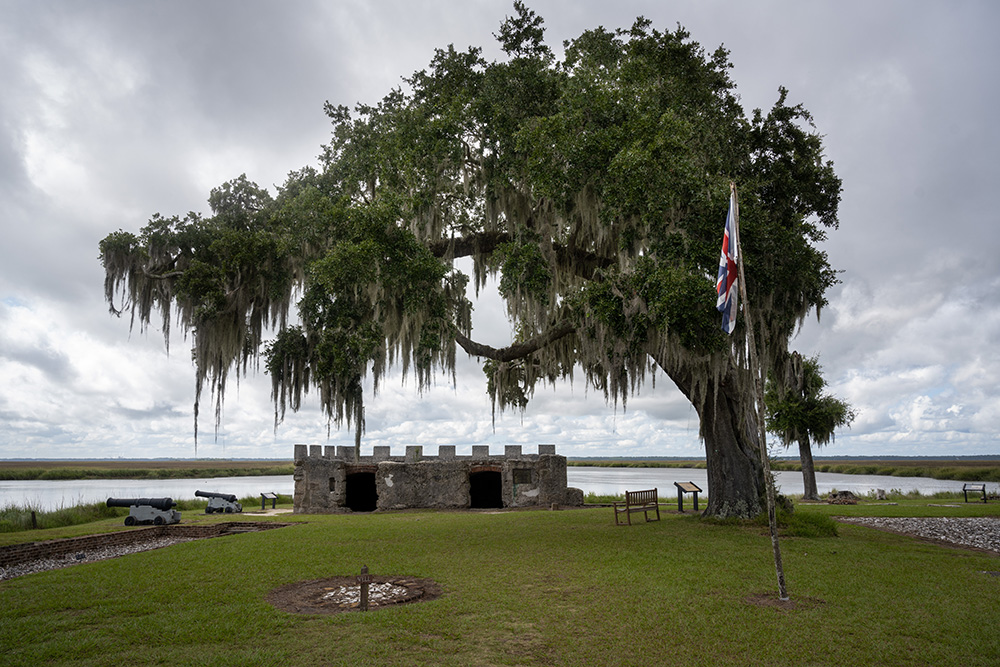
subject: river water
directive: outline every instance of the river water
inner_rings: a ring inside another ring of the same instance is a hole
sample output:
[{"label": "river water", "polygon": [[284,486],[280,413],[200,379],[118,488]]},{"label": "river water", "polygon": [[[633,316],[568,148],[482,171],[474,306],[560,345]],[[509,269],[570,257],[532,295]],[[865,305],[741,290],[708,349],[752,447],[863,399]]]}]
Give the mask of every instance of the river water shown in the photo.
[{"label": "river water", "polygon": [[[258,497],[261,492],[272,492],[292,496],[294,485],[292,475],[272,476],[146,480],[0,481],[0,508],[15,505],[46,511],[87,503],[103,502],[110,498],[170,497],[176,500],[194,498],[197,490]],[[661,497],[673,497],[676,492],[673,482],[692,482],[704,490],[708,490],[706,469],[672,468],[619,468],[570,466],[567,472],[568,486],[601,495],[621,495],[626,490],[657,488]],[[818,492],[822,495],[834,490],[848,490],[860,495],[878,489],[921,492],[924,496],[943,491],[962,491],[963,482],[927,478],[817,473]],[[801,472],[782,471],[775,473],[780,494],[796,495],[804,493]],[[1000,484],[988,483],[987,490],[992,493],[1000,491]]]}]

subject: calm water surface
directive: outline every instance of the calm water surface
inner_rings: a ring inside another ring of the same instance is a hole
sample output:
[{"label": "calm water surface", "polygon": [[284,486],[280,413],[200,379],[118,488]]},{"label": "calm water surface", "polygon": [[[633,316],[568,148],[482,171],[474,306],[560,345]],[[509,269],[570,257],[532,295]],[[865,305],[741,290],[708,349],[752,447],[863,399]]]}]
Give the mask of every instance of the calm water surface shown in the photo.
[{"label": "calm water surface", "polygon": [[[277,476],[208,478],[156,480],[0,481],[0,508],[10,505],[27,505],[45,511],[86,503],[103,502],[109,498],[170,497],[176,499],[194,499],[196,490],[235,494],[239,497],[256,496],[265,491],[292,496],[294,483],[291,475]],[[674,482],[691,482],[708,491],[706,470],[682,468],[614,468],[573,466],[567,469],[568,486],[601,495],[620,495],[626,490],[657,488],[662,498],[676,496]],[[825,494],[835,489],[864,494],[876,489],[914,491],[927,495],[942,491],[961,491],[964,482],[926,478],[816,473],[819,494]],[[794,495],[803,493],[801,472],[782,471],[776,473],[780,493]],[[992,483],[986,485],[989,492],[1000,492],[1000,485]]]},{"label": "calm water surface", "polygon": [[169,497],[176,500],[196,498],[195,491],[217,492],[237,495],[238,497],[257,496],[262,492],[271,492],[292,496],[294,483],[291,475],[279,476],[231,477],[152,480],[102,480],[98,479],[45,481],[0,481],[0,508],[11,504],[26,505],[46,511],[87,503],[104,502],[110,497],[120,498]]}]

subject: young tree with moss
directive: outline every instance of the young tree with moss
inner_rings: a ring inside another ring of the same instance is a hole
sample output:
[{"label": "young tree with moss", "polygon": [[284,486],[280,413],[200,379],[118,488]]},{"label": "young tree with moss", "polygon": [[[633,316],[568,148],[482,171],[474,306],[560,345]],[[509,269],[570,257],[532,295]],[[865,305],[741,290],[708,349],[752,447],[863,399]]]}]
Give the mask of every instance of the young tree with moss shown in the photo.
[{"label": "young tree with moss", "polygon": [[821,373],[818,357],[802,358],[796,351],[788,356],[783,375],[770,377],[765,390],[765,405],[767,409],[767,429],[779,437],[786,448],[798,442],[804,489],[803,499],[819,500],[811,444],[824,446],[834,439],[836,429],[850,425],[855,417],[855,413],[849,404],[832,396],[823,393],[826,383]]},{"label": "young tree with moss", "polygon": [[[364,424],[362,381],[369,369],[376,385],[393,364],[414,372],[422,389],[441,371],[454,374],[456,348],[483,359],[495,408],[524,408],[536,385],[580,373],[610,401],[623,402],[659,367],[697,408],[706,449],[710,495],[707,514],[751,516],[761,511],[764,485],[757,445],[752,383],[745,369],[742,321],[733,337],[721,333],[713,284],[731,180],[740,185],[745,267],[758,340],[766,341],[765,366],[783,352],[790,334],[810,309],[821,306],[835,275],[817,244],[835,224],[841,186],[804,109],[788,105],[784,88],[770,112],[745,115],[736,94],[725,49],[708,54],[682,29],[661,33],[641,18],[627,31],[591,30],[568,42],[561,62],[543,41],[542,19],[518,2],[496,35],[507,58],[487,62],[478,48],[437,50],[430,64],[373,106],[325,108],[333,123],[333,139],[323,148],[321,168],[293,172],[274,198],[242,178],[212,192],[212,217],[155,218],[137,235],[119,231],[101,242],[108,301],[122,301],[144,327],[158,311],[166,329],[172,307],[193,335],[198,393],[208,381],[219,406],[231,370],[242,372],[262,353],[272,381],[277,421],[312,388],[333,423],[354,426],[358,447]],[[466,289],[470,280],[477,292],[495,275],[516,335],[509,345],[498,349],[475,341]],[[471,258],[471,276],[455,268],[457,258]],[[294,290],[300,324],[288,326]],[[268,326],[278,332],[269,343],[262,338]]]}]

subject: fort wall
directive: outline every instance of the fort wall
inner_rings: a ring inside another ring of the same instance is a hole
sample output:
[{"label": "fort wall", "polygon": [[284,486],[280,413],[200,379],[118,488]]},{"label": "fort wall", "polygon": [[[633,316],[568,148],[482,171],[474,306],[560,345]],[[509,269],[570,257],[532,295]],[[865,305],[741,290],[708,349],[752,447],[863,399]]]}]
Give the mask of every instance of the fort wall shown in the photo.
[{"label": "fort wall", "polygon": [[403,456],[393,456],[389,447],[375,446],[371,455],[356,457],[354,447],[307,445],[295,445],[294,513],[321,513],[419,508],[452,509],[579,505],[584,502],[581,490],[567,487],[566,458],[555,453],[555,445],[539,445],[536,454],[525,454],[519,445],[506,445],[503,455],[491,453],[488,446],[473,446],[471,455],[457,455],[455,445],[439,446],[437,456],[425,455],[423,446],[407,446]]}]

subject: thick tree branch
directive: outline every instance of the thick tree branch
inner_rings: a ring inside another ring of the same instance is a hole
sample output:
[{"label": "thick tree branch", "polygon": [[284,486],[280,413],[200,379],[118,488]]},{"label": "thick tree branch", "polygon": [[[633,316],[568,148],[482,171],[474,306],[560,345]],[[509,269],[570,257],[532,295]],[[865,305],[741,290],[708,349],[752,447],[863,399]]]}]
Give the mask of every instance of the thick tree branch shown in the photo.
[{"label": "thick tree branch", "polygon": [[161,280],[182,276],[184,272],[179,270],[177,271],[173,271],[161,274],[155,274],[144,268],[143,269],[143,273],[146,277],[154,279]]},{"label": "thick tree branch", "polygon": [[499,244],[510,240],[509,234],[502,232],[483,232],[459,238],[442,239],[428,243],[428,248],[435,257],[464,257],[482,254],[488,254],[493,252]]},{"label": "thick tree branch", "polygon": [[[443,239],[431,242],[426,245],[435,257],[450,257],[454,258],[490,254],[501,244],[511,240],[511,236],[505,232],[485,232],[458,238]],[[562,269],[568,269],[584,279],[591,279],[597,269],[612,266],[617,262],[616,258],[602,256],[565,245],[554,244],[557,261]]]},{"label": "thick tree branch", "polygon": [[496,348],[473,341],[460,332],[456,333],[456,342],[469,354],[504,362],[523,358],[557,340],[576,332],[575,326],[564,320],[546,331],[525,341],[502,348]]}]

